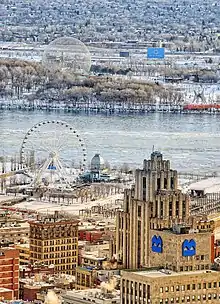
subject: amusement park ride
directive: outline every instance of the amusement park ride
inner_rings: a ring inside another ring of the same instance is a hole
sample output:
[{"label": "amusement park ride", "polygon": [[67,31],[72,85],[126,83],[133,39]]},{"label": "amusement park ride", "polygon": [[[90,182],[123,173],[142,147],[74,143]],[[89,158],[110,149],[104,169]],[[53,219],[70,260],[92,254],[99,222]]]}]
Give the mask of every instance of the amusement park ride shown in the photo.
[{"label": "amusement park ride", "polygon": [[[30,128],[24,137],[21,145],[20,152],[19,163],[15,166],[11,166],[11,170],[2,170],[2,174],[0,174],[1,190],[6,189],[6,193],[45,193],[57,193],[58,196],[65,193],[71,193],[75,196],[82,196],[82,191],[86,190],[88,197],[93,197],[96,192],[100,194],[103,191],[107,193],[111,187],[117,190],[119,184],[122,179],[126,182],[127,178],[122,177],[121,173],[113,172],[110,174],[108,169],[106,169],[106,164],[103,158],[99,154],[95,154],[91,161],[89,168],[87,168],[87,155],[85,145],[83,140],[77,131],[69,124],[65,122],[56,120],[48,120],[37,123]],[[100,191],[101,187],[105,190]]]},{"label": "amusement park ride", "polygon": [[63,121],[47,120],[36,124],[28,130],[22,142],[20,150],[20,162],[19,167],[22,169],[7,172],[3,172],[0,176],[1,180],[13,177],[17,175],[22,174],[29,178],[29,187],[37,188],[41,187],[65,189],[69,189],[74,186],[79,178],[84,172],[86,167],[87,157],[86,149],[83,140],[76,130],[69,124]]},{"label": "amusement park ride", "polygon": [[72,126],[65,122],[52,120],[51,121],[47,120],[36,124],[27,132],[23,140],[20,151],[20,160],[24,171],[29,174],[32,178],[30,186],[36,187],[43,186],[59,185],[62,188],[71,188],[76,181],[80,174],[84,172],[86,165],[87,158],[86,149],[83,140],[78,133]]}]

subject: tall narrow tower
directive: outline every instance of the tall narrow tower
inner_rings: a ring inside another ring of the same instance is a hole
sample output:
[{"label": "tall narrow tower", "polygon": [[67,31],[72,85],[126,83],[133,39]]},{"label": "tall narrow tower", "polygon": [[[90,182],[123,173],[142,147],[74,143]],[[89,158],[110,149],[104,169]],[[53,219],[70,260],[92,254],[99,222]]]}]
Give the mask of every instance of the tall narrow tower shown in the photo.
[{"label": "tall narrow tower", "polygon": [[149,229],[156,229],[171,228],[174,223],[187,223],[189,215],[189,199],[188,195],[182,193],[177,186],[178,184],[177,171],[170,169],[170,160],[163,160],[163,155],[156,151],[151,154],[150,160],[144,160],[143,169],[136,170],[134,189],[125,191],[123,211],[117,213],[116,244],[116,251],[118,255],[122,260],[124,267],[129,268],[137,268],[149,265]]}]

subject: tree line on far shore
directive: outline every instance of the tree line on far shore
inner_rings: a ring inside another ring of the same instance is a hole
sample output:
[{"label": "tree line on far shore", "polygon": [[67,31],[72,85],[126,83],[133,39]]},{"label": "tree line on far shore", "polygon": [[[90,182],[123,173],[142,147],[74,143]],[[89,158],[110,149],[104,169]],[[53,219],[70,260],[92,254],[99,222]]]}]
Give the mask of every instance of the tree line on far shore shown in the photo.
[{"label": "tree line on far shore", "polygon": [[57,103],[61,102],[73,104],[81,102],[91,102],[96,101],[106,103],[125,103],[152,104],[157,102],[163,104],[171,103],[172,104],[182,104],[184,100],[183,93],[173,86],[164,86],[156,82],[132,79],[131,77],[122,75],[88,76],[78,75],[56,71],[51,71],[47,70],[39,63],[20,60],[4,59],[0,59],[0,98],[18,98],[27,99],[30,101],[40,100],[50,103]]}]

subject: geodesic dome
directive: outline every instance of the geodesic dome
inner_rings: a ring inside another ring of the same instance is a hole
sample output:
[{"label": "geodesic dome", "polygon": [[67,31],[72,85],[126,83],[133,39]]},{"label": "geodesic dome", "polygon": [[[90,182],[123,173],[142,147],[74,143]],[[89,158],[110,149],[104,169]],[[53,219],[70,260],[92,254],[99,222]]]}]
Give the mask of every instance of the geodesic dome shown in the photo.
[{"label": "geodesic dome", "polygon": [[70,73],[74,73],[85,74],[89,73],[91,65],[91,58],[90,53],[87,47],[82,42],[77,39],[70,37],[64,37],[53,40],[46,48],[43,55],[42,62],[44,66],[51,70],[65,71]]}]

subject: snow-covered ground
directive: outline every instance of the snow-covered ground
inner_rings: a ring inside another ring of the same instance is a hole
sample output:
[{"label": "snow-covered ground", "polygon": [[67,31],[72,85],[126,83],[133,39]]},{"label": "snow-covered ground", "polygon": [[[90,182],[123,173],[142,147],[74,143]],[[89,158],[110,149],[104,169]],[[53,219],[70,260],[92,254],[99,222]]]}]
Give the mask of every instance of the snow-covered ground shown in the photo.
[{"label": "snow-covered ground", "polygon": [[13,206],[14,208],[23,209],[34,211],[42,213],[52,213],[55,211],[63,211],[68,212],[74,215],[79,215],[79,210],[84,209],[89,209],[93,206],[101,205],[102,206],[107,204],[111,205],[111,204],[116,206],[117,208],[117,205],[115,205],[115,200],[123,198],[123,194],[116,194],[118,195],[113,195],[103,199],[81,203],[75,203],[71,205],[66,205],[54,203],[52,203],[48,201],[38,201],[40,200],[32,201],[28,201],[16,204]]}]

